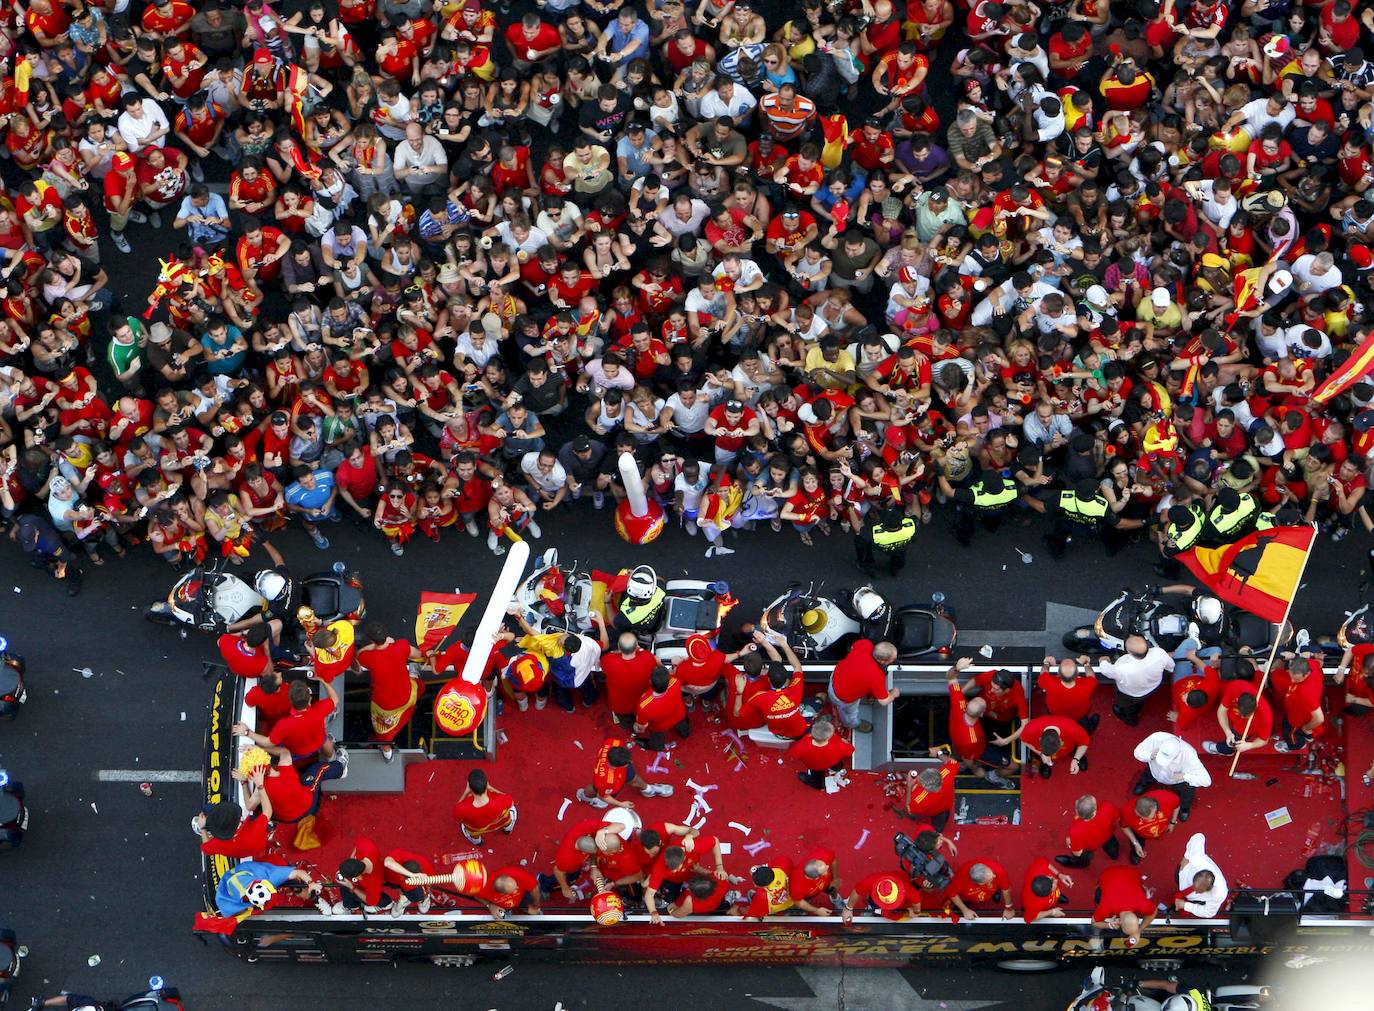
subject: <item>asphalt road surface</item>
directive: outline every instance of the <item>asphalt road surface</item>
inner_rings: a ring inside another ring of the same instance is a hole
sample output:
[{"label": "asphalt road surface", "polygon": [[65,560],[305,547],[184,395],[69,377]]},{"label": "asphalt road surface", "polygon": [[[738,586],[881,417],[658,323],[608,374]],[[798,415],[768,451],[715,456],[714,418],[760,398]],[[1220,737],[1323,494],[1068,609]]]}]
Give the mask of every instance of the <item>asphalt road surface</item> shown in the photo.
[{"label": "asphalt road surface", "polygon": [[[100,993],[131,992],[154,972],[183,988],[191,1008],[294,1009],[424,1007],[461,985],[471,1007],[624,1007],[648,993],[673,994],[672,1007],[748,1007],[751,994],[765,1005],[808,1007],[866,1006],[876,980],[839,989],[836,974],[784,968],[628,969],[523,965],[500,983],[483,971],[246,965],[200,943],[188,929],[199,900],[196,849],[187,824],[198,800],[195,783],[159,783],[149,798],[133,783],[98,781],[99,770],[198,770],[209,695],[199,664],[215,655],[209,638],[149,624],[141,609],[169,587],[172,571],[145,549],[92,571],[74,605],[48,577],[26,566],[11,544],[0,544],[0,632],[29,657],[30,700],[16,722],[0,728],[0,763],[28,786],[34,818],[22,849],[4,855],[0,914],[31,950],[16,996],[64,988]],[[997,537],[981,537],[969,551],[958,548],[938,521],[919,534],[903,577],[879,583],[895,601],[924,601],[935,590],[944,592],[965,628],[1041,631],[1047,601],[1086,607],[1101,605],[1115,588],[1151,577],[1149,547],[1137,545],[1112,560],[1086,545],[1056,564],[1039,545],[1039,523],[1023,529],[1009,522]],[[584,508],[548,517],[541,542],[605,569],[649,559],[664,576],[724,577],[753,612],[789,579],[823,579],[833,588],[857,578],[848,539],[838,534],[804,550],[789,531],[741,533],[733,557],[706,561],[701,540],[670,528],[650,550],[627,546],[612,532],[610,515]],[[497,575],[498,560],[468,536],[447,534],[442,544],[415,543],[402,559],[393,558],[379,537],[343,525],[330,529],[334,548],[321,553],[296,529],[276,538],[294,572],[306,574],[341,559],[364,574],[370,613],[399,630],[411,623],[420,588],[487,592]],[[1316,630],[1333,627],[1354,598],[1363,567],[1360,549],[1320,543],[1297,613]],[[1007,998],[1008,981],[995,975],[902,971],[915,990],[892,992],[909,1006],[1002,1007],[1010,1004],[960,1005],[954,1001]],[[1074,983],[1070,973],[1017,981],[1016,1004],[1026,1009],[1064,1006]],[[882,987],[895,986],[896,976],[884,973]],[[923,991],[934,1003],[915,1003]],[[1033,554],[1024,564],[1017,547]]]}]

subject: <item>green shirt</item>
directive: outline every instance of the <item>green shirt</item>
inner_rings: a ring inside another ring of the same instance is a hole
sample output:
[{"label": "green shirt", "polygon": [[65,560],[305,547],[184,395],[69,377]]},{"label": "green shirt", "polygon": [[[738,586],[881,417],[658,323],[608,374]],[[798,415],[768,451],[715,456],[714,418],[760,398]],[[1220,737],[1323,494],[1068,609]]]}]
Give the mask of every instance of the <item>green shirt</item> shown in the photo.
[{"label": "green shirt", "polygon": [[130,344],[123,344],[111,339],[107,348],[107,361],[116,375],[121,375],[128,371],[134,361],[143,359],[143,349],[144,327],[142,321],[134,317],[128,317],[127,322],[134,336],[134,341]]}]

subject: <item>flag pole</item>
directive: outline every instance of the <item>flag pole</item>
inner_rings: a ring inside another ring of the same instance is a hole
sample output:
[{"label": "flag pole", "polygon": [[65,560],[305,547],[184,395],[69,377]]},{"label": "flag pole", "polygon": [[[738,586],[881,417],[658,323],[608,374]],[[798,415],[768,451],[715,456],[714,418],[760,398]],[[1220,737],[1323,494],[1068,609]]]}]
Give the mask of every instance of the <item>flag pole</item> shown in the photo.
[{"label": "flag pole", "polygon": [[[1257,701],[1262,700],[1284,631],[1289,622],[1289,617],[1314,547],[1316,540],[1314,536],[1304,556],[1294,587],[1293,595],[1287,602],[1282,621],[1278,624],[1275,639],[1264,667],[1261,682],[1256,693]],[[1241,737],[1242,741],[1246,739],[1259,706],[1247,718]],[[1234,778],[1239,759],[1243,752],[1236,750],[1228,772],[1229,777]]]}]

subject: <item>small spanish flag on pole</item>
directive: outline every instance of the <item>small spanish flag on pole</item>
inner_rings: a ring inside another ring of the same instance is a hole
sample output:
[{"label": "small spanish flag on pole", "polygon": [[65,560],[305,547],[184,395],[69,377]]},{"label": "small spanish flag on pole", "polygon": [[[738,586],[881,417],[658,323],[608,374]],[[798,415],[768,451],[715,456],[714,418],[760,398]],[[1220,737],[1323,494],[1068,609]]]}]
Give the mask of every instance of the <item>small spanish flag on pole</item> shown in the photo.
[{"label": "small spanish flag on pole", "polygon": [[476,599],[476,594],[446,593],[424,591],[421,595],[415,628],[415,639],[420,652],[427,654],[433,652],[457,626],[468,608]]},{"label": "small spanish flag on pole", "polygon": [[1374,332],[1371,332],[1340,366],[1333,371],[1317,388],[1312,395],[1312,402],[1320,404],[1326,402],[1348,389],[1374,369]]}]

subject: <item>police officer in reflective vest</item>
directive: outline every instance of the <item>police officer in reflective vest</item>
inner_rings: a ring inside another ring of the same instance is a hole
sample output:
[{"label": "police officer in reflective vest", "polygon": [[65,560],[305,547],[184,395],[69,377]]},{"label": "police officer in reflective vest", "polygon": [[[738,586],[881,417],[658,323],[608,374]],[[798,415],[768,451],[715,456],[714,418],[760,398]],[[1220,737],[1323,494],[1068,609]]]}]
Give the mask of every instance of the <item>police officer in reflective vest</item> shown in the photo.
[{"label": "police officer in reflective vest", "polygon": [[1015,484],[1007,479],[998,471],[984,471],[976,482],[969,487],[957,489],[954,496],[956,505],[954,534],[960,544],[966,546],[971,543],[975,530],[975,522],[980,520],[984,528],[990,532],[995,532],[1001,524],[1003,513],[1019,498],[1019,492]]},{"label": "police officer in reflective vest", "polygon": [[1180,571],[1179,563],[1175,560],[1175,556],[1196,546],[1206,528],[1206,517],[1202,507],[1195,503],[1190,505],[1176,504],[1167,511],[1167,522],[1161,531],[1160,548],[1163,558],[1155,565],[1156,571],[1167,576],[1176,576]]},{"label": "police officer in reflective vest", "polygon": [[885,564],[889,575],[895,576],[904,567],[906,560],[906,547],[914,536],[916,528],[915,520],[902,514],[900,510],[888,508],[875,515],[875,511],[871,511],[863,527],[856,534],[855,543],[858,567],[870,576],[876,576],[879,563]]},{"label": "police officer in reflective vest", "polygon": [[1259,504],[1251,494],[1238,492],[1235,488],[1223,487],[1217,494],[1216,503],[1208,514],[1206,526],[1201,539],[1213,546],[1229,544],[1252,532],[1256,527],[1260,512]]},{"label": "police officer in reflective vest", "polygon": [[1042,539],[1055,559],[1062,558],[1072,537],[1100,539],[1104,529],[1115,524],[1116,516],[1095,480],[1085,479],[1078,482],[1073,489],[1060,492],[1056,505],[1054,531]]},{"label": "police officer in reflective vest", "polygon": [[646,565],[640,565],[630,573],[626,587],[613,621],[617,632],[629,631],[638,634],[645,634],[653,631],[658,626],[666,600],[666,592],[659,582],[652,568]]}]

